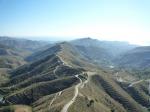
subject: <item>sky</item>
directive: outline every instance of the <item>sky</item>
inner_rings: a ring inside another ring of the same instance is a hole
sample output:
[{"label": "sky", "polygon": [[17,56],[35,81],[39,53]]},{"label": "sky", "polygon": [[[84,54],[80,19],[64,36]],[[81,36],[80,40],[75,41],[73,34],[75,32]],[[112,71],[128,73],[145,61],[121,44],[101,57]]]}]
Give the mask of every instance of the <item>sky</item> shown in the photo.
[{"label": "sky", "polygon": [[95,38],[101,40],[107,40],[129,41],[130,43],[144,45],[150,45],[150,0],[0,0],[0,36],[20,37],[36,39],[51,40],[68,40],[76,38],[90,37]]}]

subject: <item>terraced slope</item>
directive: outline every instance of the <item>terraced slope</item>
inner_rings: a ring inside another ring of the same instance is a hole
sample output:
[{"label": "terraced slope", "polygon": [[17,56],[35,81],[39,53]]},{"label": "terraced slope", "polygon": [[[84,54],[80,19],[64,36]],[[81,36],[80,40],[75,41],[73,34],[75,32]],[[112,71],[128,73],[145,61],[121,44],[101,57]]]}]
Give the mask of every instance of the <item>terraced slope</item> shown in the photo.
[{"label": "terraced slope", "polygon": [[[11,74],[11,80],[1,86],[0,90],[0,94],[2,95],[1,105],[1,109],[7,108],[3,105],[11,106],[20,105],[26,105],[32,108],[32,112],[93,112],[148,112],[147,109],[149,106],[146,106],[145,103],[146,100],[142,100],[140,103],[139,100],[135,99],[134,95],[129,93],[134,93],[126,88],[122,85],[115,81],[111,73],[103,70],[97,66],[89,63],[87,59],[81,54],[71,45],[65,42],[65,43],[56,44],[56,46],[43,51],[42,55],[34,55],[36,59],[32,61],[32,63],[22,66],[14,70]],[[146,94],[144,91],[147,91],[146,87],[143,91]],[[142,106],[148,107],[146,109]],[[53,50],[57,47],[58,49]],[[147,93],[147,97],[149,96]]]}]

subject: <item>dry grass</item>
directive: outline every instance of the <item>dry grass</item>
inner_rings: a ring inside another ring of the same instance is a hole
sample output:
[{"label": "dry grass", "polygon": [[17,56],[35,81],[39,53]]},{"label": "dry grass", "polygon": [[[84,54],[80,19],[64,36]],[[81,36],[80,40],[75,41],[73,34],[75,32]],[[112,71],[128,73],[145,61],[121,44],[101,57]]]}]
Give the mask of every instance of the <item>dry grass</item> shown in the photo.
[{"label": "dry grass", "polygon": [[0,112],[32,112],[32,108],[30,106],[24,105],[13,105],[9,106],[4,106],[0,108]]},{"label": "dry grass", "polygon": [[15,105],[14,108],[14,112],[32,112],[32,108],[28,106],[22,105]]}]

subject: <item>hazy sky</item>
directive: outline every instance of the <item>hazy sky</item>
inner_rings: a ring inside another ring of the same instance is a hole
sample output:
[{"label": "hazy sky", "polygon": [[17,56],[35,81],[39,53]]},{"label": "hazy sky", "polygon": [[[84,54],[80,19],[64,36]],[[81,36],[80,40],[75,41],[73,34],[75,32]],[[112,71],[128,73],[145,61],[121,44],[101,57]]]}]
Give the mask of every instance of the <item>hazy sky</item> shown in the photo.
[{"label": "hazy sky", "polygon": [[36,36],[41,37],[43,36],[48,38],[48,36],[53,37],[63,37],[63,39],[71,39],[77,37],[91,37],[106,40],[120,40],[127,41],[138,44],[143,44],[150,43],[150,0],[0,0],[0,35],[11,36],[23,37],[30,36],[34,37]]}]

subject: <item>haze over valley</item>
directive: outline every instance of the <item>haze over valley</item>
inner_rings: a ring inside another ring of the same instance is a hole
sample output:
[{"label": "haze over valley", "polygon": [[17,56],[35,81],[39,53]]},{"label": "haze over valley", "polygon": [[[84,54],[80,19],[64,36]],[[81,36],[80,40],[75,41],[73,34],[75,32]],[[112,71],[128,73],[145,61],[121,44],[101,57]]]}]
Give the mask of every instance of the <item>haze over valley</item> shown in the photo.
[{"label": "haze over valley", "polygon": [[0,0],[0,13],[2,16],[0,19],[0,97],[0,112],[150,112],[150,32],[149,34],[150,24],[149,8],[150,2],[147,0],[83,0],[54,0]]},{"label": "haze over valley", "polygon": [[[19,109],[29,112],[33,111],[38,112],[45,112],[50,111],[54,112],[83,111],[99,111],[110,112],[114,111],[119,112],[144,112],[148,112],[149,106],[149,79],[150,77],[149,72],[150,72],[149,68],[150,66],[148,62],[149,54],[149,46],[139,46],[130,44],[126,42],[108,41],[102,41],[90,38],[83,38],[70,41],[56,42],[51,43],[47,42],[13,38],[9,37],[0,37],[1,53],[1,65],[0,69],[1,73],[0,77],[1,77],[0,85],[1,85],[0,91],[1,97],[0,104],[1,102],[1,111],[16,111]],[[80,104],[80,108],[76,107]]]}]

